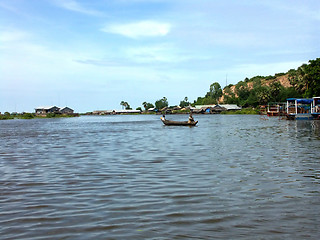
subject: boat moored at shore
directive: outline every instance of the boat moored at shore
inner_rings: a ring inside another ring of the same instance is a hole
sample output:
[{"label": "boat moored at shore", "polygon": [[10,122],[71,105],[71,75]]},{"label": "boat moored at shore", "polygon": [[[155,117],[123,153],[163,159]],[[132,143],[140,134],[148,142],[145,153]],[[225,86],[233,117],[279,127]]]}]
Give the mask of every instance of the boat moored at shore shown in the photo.
[{"label": "boat moored at shore", "polygon": [[267,114],[269,117],[272,116],[284,116],[286,113],[286,103],[278,102],[272,102],[268,104],[267,110]]},{"label": "boat moored at shore", "polygon": [[286,116],[288,120],[309,120],[313,119],[311,112],[312,107],[313,99],[298,98],[288,98],[287,101],[286,112]]},{"label": "boat moored at shore", "polygon": [[312,107],[311,110],[311,114],[313,118],[313,119],[318,120],[320,120],[320,97],[313,97]]}]

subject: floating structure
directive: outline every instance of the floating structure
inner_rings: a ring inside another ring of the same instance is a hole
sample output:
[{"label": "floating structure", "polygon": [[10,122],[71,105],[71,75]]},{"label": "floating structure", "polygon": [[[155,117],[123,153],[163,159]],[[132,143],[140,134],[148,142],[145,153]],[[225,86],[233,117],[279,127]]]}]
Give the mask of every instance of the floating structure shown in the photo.
[{"label": "floating structure", "polygon": [[286,103],[280,102],[270,102],[272,103],[268,103],[267,111],[267,115],[270,116],[284,116],[286,113]]},{"label": "floating structure", "polygon": [[287,101],[286,112],[286,116],[288,120],[309,120],[313,119],[312,114],[311,116],[311,111],[313,104],[313,99],[295,98],[288,98]]},{"label": "floating structure", "polygon": [[320,120],[320,97],[313,97],[312,107],[311,110],[311,114],[313,118],[313,119]]}]

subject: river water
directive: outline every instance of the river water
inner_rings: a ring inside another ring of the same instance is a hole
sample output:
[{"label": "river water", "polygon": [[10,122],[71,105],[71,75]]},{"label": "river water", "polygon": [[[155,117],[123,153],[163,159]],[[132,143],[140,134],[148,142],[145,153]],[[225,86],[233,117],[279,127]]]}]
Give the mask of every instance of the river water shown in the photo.
[{"label": "river water", "polygon": [[[0,121],[0,239],[320,239],[320,121],[289,121],[252,115],[194,115],[195,120],[200,120],[197,127],[177,127],[164,126],[157,115],[138,115],[132,116],[87,116],[76,118],[20,120]],[[168,119],[187,119],[187,115],[171,115]]]}]

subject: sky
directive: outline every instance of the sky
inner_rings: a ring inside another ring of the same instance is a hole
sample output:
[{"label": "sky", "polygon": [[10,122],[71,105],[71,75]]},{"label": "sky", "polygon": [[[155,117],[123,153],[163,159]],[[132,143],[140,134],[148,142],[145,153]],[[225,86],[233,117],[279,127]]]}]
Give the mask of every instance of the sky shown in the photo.
[{"label": "sky", "polygon": [[28,0],[0,0],[0,112],[34,112],[34,108],[41,106],[68,106],[80,113],[97,110],[121,109],[120,101],[127,101],[132,108],[142,107],[143,101],[152,103],[166,96],[170,105],[177,105],[186,97],[192,102],[209,91],[210,84],[218,81],[222,87],[259,75],[267,76],[297,68],[310,60],[320,57],[320,0],[314,0],[197,0]]}]

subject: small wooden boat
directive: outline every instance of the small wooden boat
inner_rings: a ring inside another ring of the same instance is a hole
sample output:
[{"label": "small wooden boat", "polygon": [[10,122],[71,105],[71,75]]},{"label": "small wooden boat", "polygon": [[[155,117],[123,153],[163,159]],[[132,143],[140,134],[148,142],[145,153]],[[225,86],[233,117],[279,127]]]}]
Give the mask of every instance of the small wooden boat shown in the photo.
[{"label": "small wooden boat", "polygon": [[199,122],[197,121],[190,122],[188,121],[175,121],[167,120],[162,117],[161,118],[162,122],[166,125],[171,126],[194,126]]}]

